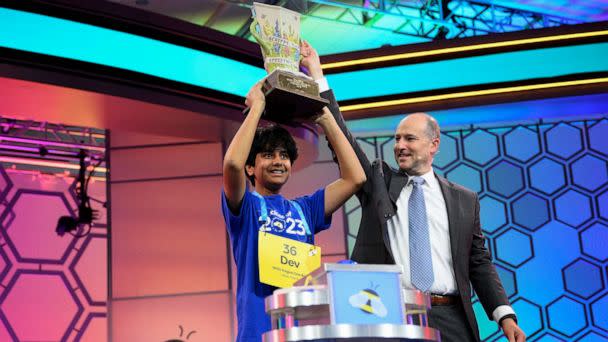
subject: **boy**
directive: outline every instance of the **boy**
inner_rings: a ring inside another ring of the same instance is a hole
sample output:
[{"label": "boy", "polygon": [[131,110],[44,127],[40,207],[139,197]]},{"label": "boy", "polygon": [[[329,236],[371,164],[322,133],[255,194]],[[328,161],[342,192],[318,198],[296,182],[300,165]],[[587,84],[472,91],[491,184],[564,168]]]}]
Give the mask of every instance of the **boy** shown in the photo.
[{"label": "boy", "polygon": [[[261,341],[261,335],[271,329],[270,319],[264,309],[264,298],[272,293],[275,287],[260,282],[258,259],[258,240],[260,230],[284,238],[314,244],[314,234],[330,227],[332,213],[357,191],[366,180],[365,175],[352,148],[327,108],[313,120],[322,128],[335,151],[340,169],[340,178],[309,196],[300,197],[292,201],[285,199],[280,193],[282,187],[288,180],[293,163],[297,158],[297,149],[291,135],[283,128],[276,126],[256,130],[265,106],[265,98],[259,81],[248,93],[246,101],[250,111],[226,151],[223,166],[224,191],[222,197],[222,209],[231,240],[233,253],[237,267],[237,295],[238,341]],[[250,191],[246,184],[246,178],[250,179],[254,189]],[[276,250],[277,255],[282,251]]]}]

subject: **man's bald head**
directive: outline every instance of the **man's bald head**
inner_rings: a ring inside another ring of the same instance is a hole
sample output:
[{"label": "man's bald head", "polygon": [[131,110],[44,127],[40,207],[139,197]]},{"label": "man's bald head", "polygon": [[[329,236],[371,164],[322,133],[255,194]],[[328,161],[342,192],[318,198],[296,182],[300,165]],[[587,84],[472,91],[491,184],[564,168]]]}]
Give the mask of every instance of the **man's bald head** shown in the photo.
[{"label": "man's bald head", "polygon": [[394,147],[395,159],[401,170],[411,175],[421,175],[431,170],[433,158],[438,150],[440,139],[440,130],[437,121],[431,116],[425,113],[413,113],[402,119],[395,131],[395,143]]},{"label": "man's bald head", "polygon": [[417,112],[408,115],[402,119],[400,123],[408,119],[413,120],[423,120],[426,122],[426,126],[425,131],[426,135],[429,139],[440,138],[440,128],[438,123],[436,119],[430,115],[426,113],[422,112]]}]

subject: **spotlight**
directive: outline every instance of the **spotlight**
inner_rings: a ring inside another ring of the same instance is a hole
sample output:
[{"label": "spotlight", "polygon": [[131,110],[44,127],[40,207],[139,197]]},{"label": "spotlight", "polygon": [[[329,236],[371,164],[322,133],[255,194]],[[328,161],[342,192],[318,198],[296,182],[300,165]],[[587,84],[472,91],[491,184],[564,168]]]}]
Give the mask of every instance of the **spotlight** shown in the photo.
[{"label": "spotlight", "polygon": [[445,27],[446,26],[441,26],[438,30],[436,35],[434,38],[434,40],[445,40],[450,32],[449,28]]},{"label": "spotlight", "polygon": [[39,148],[39,152],[40,156],[44,157],[45,156],[47,155],[49,151],[48,150],[46,147],[41,145]]},{"label": "spotlight", "polygon": [[66,233],[74,232],[81,225],[86,225],[90,226],[95,216],[93,209],[85,205],[80,205],[78,212],[78,218],[76,219],[71,216],[63,216],[59,218],[55,232],[56,230],[57,235],[62,236]]},{"label": "spotlight", "polygon": [[77,220],[70,216],[63,216],[59,218],[56,229],[55,230],[57,234],[57,235],[62,236],[67,232],[75,231],[78,224]]},{"label": "spotlight", "polygon": [[[86,155],[85,151],[81,150],[79,154],[80,164],[79,174],[76,187],[76,191],[78,199],[78,217],[76,218],[69,216],[63,216],[59,218],[55,231],[59,236],[63,236],[66,233],[76,232],[71,234],[77,237],[82,237],[86,235],[90,232],[92,221],[97,218],[97,211],[92,209],[90,205],[90,200],[87,191],[88,183],[94,171],[95,167],[93,169],[89,175],[89,178],[85,177],[86,169],[85,159]],[[77,231],[80,226],[83,227],[82,231]],[[84,231],[84,226],[88,226],[88,230]],[[100,161],[96,166],[97,166],[102,162]]]}]

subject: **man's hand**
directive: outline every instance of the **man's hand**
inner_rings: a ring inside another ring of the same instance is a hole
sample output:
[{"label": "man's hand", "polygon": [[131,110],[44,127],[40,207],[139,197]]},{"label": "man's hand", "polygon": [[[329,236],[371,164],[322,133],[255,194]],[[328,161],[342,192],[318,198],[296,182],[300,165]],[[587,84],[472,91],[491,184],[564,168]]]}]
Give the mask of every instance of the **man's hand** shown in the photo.
[{"label": "man's hand", "polygon": [[505,336],[509,342],[526,342],[526,337],[524,333],[514,320],[511,318],[506,318],[502,320],[501,325],[503,332]]},{"label": "man's hand", "polygon": [[332,120],[333,118],[332,114],[331,113],[327,107],[324,107],[321,112],[317,113],[316,115],[311,118],[315,123],[323,127],[323,126],[328,120]]},{"label": "man's hand", "polygon": [[265,96],[261,90],[263,83],[266,79],[262,79],[262,80],[256,83],[249,91],[246,97],[245,103],[247,107],[252,108],[256,105],[264,107],[265,103]]},{"label": "man's hand", "polygon": [[308,69],[309,76],[311,76],[315,80],[320,79],[324,77],[321,65],[319,56],[316,50],[306,41],[302,40],[300,45],[302,58],[300,62],[302,66]]}]

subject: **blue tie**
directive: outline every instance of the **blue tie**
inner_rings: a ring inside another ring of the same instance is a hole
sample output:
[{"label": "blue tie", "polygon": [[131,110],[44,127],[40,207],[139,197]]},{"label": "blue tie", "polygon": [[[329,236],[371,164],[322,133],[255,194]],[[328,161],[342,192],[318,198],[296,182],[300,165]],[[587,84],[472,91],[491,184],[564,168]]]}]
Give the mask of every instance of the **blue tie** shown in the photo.
[{"label": "blue tie", "polygon": [[408,204],[409,230],[410,268],[412,285],[423,292],[428,292],[433,284],[434,278],[431,253],[427,215],[422,185],[426,181],[421,177],[415,176],[410,178],[413,187]]}]

